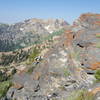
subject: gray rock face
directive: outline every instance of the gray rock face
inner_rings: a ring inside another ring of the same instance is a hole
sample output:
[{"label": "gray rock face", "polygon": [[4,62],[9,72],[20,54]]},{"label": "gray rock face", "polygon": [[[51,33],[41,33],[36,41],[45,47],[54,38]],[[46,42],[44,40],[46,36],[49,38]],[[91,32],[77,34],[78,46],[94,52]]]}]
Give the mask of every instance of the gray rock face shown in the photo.
[{"label": "gray rock face", "polygon": [[[59,43],[53,46],[55,47],[53,48],[46,54],[44,59],[43,60],[43,64],[41,61],[31,74],[23,73],[19,74],[15,74],[13,78],[13,82],[17,84],[20,84],[24,87],[20,89],[18,88],[10,88],[7,94],[7,97],[19,100],[53,100],[53,99],[60,100],[63,98],[67,98],[70,94],[71,92],[76,90],[78,89],[87,88],[90,83],[91,80],[92,82],[92,79],[88,78],[89,81],[85,80],[83,80],[79,82],[75,78],[70,75],[72,74],[68,74],[67,70],[68,66],[68,53],[67,48],[64,48],[62,44],[63,43]],[[64,39],[62,35],[62,38],[59,40],[62,41]],[[13,94],[13,96],[11,97],[11,94]],[[38,77],[40,78],[35,78]],[[14,89],[14,94],[13,92]]]},{"label": "gray rock face", "polygon": [[[100,21],[99,14],[93,14],[87,13],[89,14],[84,14],[80,16],[78,20],[76,22],[76,27],[80,28],[78,27],[80,26],[84,28],[80,30],[82,31],[78,31],[76,32],[74,31],[75,36],[76,36],[73,42],[73,44],[76,50],[80,52],[80,53],[79,57],[81,55],[80,59],[82,66],[84,66],[86,68],[91,68],[93,70],[97,70],[95,69],[100,68],[99,64],[100,60],[100,54],[99,56],[100,50],[100,39],[98,35],[99,35],[100,31],[99,26],[100,28],[99,23],[99,19]],[[85,26],[82,24],[86,23],[87,27],[83,27]],[[92,72],[91,70],[90,74]]]},{"label": "gray rock face", "polygon": [[100,92],[98,92],[95,97],[95,100],[100,100]]},{"label": "gray rock face", "polygon": [[99,28],[100,23],[99,25],[100,18],[100,14],[88,13],[84,13],[86,14],[82,14],[78,19],[74,21],[74,25],[77,26],[78,26],[77,29],[78,29],[79,26],[81,29],[94,29],[92,28],[96,29],[94,28]]}]

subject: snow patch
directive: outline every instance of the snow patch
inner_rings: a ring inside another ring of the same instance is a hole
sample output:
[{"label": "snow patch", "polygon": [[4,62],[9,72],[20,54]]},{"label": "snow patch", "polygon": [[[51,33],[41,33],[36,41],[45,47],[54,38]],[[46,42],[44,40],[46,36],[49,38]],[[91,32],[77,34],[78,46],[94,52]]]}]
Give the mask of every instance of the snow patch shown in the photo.
[{"label": "snow patch", "polygon": [[50,26],[50,25],[46,26],[45,25],[45,29],[49,30]]},{"label": "snow patch", "polygon": [[21,28],[19,29],[22,31],[25,29]]},{"label": "snow patch", "polygon": [[67,59],[60,58],[59,60],[65,63],[66,61],[67,63]]},{"label": "snow patch", "polygon": [[64,55],[62,56],[67,56],[67,53],[63,51],[60,51],[60,54]]}]

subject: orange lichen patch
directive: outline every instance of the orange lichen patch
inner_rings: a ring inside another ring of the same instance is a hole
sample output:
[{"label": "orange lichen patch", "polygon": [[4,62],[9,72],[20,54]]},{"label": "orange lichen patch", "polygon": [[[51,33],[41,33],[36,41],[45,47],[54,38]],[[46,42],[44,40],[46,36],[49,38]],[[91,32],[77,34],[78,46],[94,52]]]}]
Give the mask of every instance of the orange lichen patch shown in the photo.
[{"label": "orange lichen patch", "polygon": [[99,19],[100,19],[100,14],[87,13],[85,14],[83,14],[79,17],[81,21],[84,21],[89,18],[93,16],[94,18]]},{"label": "orange lichen patch", "polygon": [[66,30],[65,33],[71,33],[73,31],[71,30]]},{"label": "orange lichen patch", "polygon": [[81,68],[76,68],[76,70],[79,72],[84,70]]},{"label": "orange lichen patch", "polygon": [[96,62],[96,63],[91,64],[91,67],[89,69],[95,70],[100,68],[100,62]]},{"label": "orange lichen patch", "polygon": [[98,25],[100,26],[100,21],[97,21],[93,22],[93,24]]},{"label": "orange lichen patch", "polygon": [[18,89],[22,89],[24,86],[23,85],[18,83],[14,83],[13,86],[14,88]]},{"label": "orange lichen patch", "polygon": [[100,87],[98,87],[94,89],[89,92],[95,95],[96,93],[100,92]]},{"label": "orange lichen patch", "polygon": [[91,16],[95,15],[94,14],[88,13],[87,14],[83,14],[79,17],[80,19],[80,20],[84,21]]},{"label": "orange lichen patch", "polygon": [[71,46],[72,44],[72,43],[74,36],[72,31],[70,30],[66,31],[65,30],[66,38],[65,45],[67,46]]}]

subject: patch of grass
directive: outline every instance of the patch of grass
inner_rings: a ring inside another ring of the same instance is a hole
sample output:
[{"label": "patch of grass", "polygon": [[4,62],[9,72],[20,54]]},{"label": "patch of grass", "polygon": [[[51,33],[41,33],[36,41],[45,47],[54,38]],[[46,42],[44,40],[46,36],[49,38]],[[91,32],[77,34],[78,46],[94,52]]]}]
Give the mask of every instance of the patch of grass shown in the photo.
[{"label": "patch of grass", "polygon": [[32,64],[34,61],[35,63],[35,59],[38,55],[39,57],[40,51],[40,50],[35,47],[34,47],[31,54],[30,53],[29,58],[26,63],[27,65],[31,65],[31,67],[29,67],[29,68],[27,72],[27,73],[31,74],[32,73],[34,68],[37,66]]},{"label": "patch of grass", "polygon": [[99,42],[97,43],[96,44],[96,48],[100,48],[100,42]]},{"label": "patch of grass", "polygon": [[94,100],[94,96],[86,90],[79,90],[72,92],[71,96],[70,96],[65,100]]},{"label": "patch of grass", "polygon": [[29,74],[31,74],[32,73],[34,68],[36,67],[34,66],[33,66],[29,68],[27,72]]},{"label": "patch of grass", "polygon": [[100,34],[96,34],[96,37],[99,38],[100,38]]},{"label": "patch of grass", "polygon": [[70,55],[71,57],[77,60],[81,59],[80,58],[80,51],[76,51],[78,52],[72,52]]},{"label": "patch of grass", "polygon": [[66,77],[70,75],[70,73],[66,68],[64,71],[64,76]]},{"label": "patch of grass", "polygon": [[11,87],[12,83],[9,81],[3,81],[5,82],[0,82],[0,98],[4,97],[6,94],[9,88]]},{"label": "patch of grass", "polygon": [[14,75],[17,71],[14,67],[11,73],[11,75]]},{"label": "patch of grass", "polygon": [[64,86],[60,86],[59,89],[61,89],[63,91],[67,90],[66,89]]},{"label": "patch of grass", "polygon": [[34,62],[35,58],[40,54],[40,50],[35,47],[34,47],[31,54],[29,56],[29,60],[31,63]]},{"label": "patch of grass", "polygon": [[97,81],[100,81],[100,69],[98,69],[95,74],[95,79],[96,77]]},{"label": "patch of grass", "polygon": [[53,37],[56,36],[60,35],[64,33],[64,29],[60,29],[59,31],[54,32],[48,36],[43,39],[44,40],[52,40]]},{"label": "patch of grass", "polygon": [[2,71],[0,71],[0,82],[5,81],[6,81],[8,77],[7,76],[6,74],[2,73]]}]

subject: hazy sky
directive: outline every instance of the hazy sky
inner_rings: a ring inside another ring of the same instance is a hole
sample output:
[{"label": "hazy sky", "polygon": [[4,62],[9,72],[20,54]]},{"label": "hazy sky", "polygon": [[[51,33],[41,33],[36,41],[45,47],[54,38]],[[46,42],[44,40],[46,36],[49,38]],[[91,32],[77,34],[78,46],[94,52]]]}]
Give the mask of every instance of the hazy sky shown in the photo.
[{"label": "hazy sky", "polygon": [[73,20],[77,18],[80,14],[88,12],[99,13],[100,13],[100,0],[0,0],[0,22],[9,23],[13,23],[27,19],[32,18],[62,18],[71,23],[72,23]]}]

